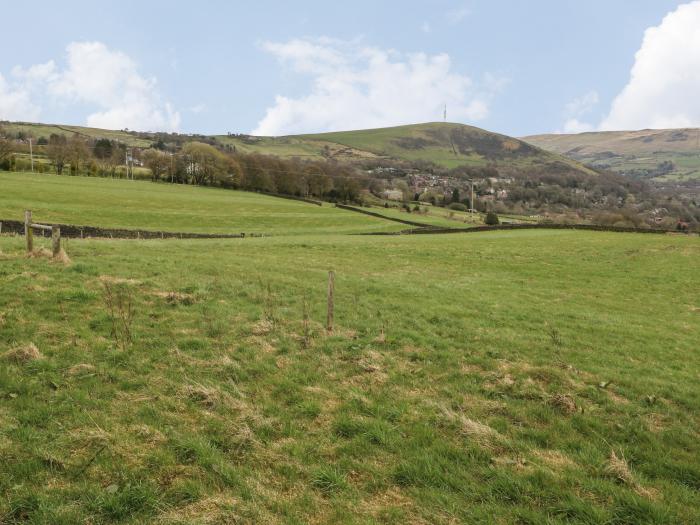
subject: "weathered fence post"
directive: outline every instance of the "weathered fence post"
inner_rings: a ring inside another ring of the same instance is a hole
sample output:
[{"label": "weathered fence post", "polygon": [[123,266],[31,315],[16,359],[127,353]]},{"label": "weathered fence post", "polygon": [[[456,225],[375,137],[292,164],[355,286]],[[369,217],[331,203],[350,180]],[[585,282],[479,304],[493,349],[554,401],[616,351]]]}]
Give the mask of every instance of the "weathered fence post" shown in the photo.
[{"label": "weathered fence post", "polygon": [[327,324],[326,328],[328,333],[333,333],[334,315],[334,284],[335,274],[332,269],[328,274],[328,280],[327,303]]},{"label": "weathered fence post", "polygon": [[54,225],[51,227],[52,245],[52,254],[55,259],[59,256],[61,249],[61,242],[60,227]]},{"label": "weathered fence post", "polygon": [[33,250],[33,231],[31,226],[32,220],[32,214],[31,210],[25,210],[25,232],[27,252],[32,254]]}]

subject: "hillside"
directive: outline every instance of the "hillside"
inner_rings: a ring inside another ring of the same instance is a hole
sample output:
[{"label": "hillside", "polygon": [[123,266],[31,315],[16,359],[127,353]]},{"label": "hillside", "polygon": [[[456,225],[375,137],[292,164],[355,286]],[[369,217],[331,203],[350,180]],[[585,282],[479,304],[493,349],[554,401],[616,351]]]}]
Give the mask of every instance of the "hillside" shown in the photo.
[{"label": "hillside", "polygon": [[546,134],[523,137],[523,140],[533,145],[595,167],[611,169],[626,175],[663,180],[685,180],[700,179],[700,129],[667,129],[661,130],[594,132],[575,134]]},{"label": "hillside", "polygon": [[552,154],[514,138],[467,125],[451,123],[426,123],[420,124],[374,129],[275,137],[216,137],[223,143],[234,145],[242,151],[256,151],[287,156],[328,157],[346,160],[353,160],[373,158],[394,159],[409,161],[428,161],[444,167],[470,166],[477,167],[492,165],[506,170],[535,169],[554,169],[591,172],[579,164],[556,154]]},{"label": "hillside", "polygon": [[77,134],[95,139],[108,138],[131,146],[147,148],[158,140],[175,141],[180,144],[194,140],[208,139],[223,147],[243,153],[260,153],[289,158],[296,157],[307,159],[335,159],[345,161],[376,159],[407,161],[428,161],[447,168],[462,166],[482,167],[489,165],[497,167],[506,172],[529,170],[594,174],[595,172],[568,158],[540,149],[518,139],[462,124],[448,123],[429,123],[365,130],[273,137],[258,137],[247,135],[213,135],[209,136],[174,134],[160,134],[105,130],[75,126],[50,125],[21,123],[3,124],[6,131],[14,134],[20,132],[46,138],[53,133],[65,135]]}]

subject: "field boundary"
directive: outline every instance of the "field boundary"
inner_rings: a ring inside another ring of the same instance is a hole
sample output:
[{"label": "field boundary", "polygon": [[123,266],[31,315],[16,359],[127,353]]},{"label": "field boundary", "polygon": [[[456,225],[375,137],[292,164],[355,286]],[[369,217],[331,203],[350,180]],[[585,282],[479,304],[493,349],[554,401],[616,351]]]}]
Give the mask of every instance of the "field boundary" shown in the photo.
[{"label": "field boundary", "polygon": [[[435,226],[424,223],[415,222],[392,217],[388,217],[379,213],[370,211],[352,206],[335,203],[337,208],[353,211],[367,215],[395,222],[417,227],[418,228],[432,230],[440,228]],[[442,228],[447,230],[449,228]]]},{"label": "field boundary", "polygon": [[[322,201],[307,198],[293,195],[289,195],[271,192],[261,191],[249,191],[252,193],[256,193],[272,197],[274,197],[302,202],[319,206],[323,205]],[[247,191],[245,190],[238,190],[241,191]]]},{"label": "field boundary", "polygon": [[438,227],[409,229],[396,232],[372,232],[362,233],[358,235],[397,235],[430,234],[469,233],[491,231],[533,229],[555,229],[596,231],[626,233],[674,234],[679,233],[674,230],[652,229],[646,229],[630,227],[624,227],[608,226],[585,224],[556,224],[558,223],[544,224],[539,223],[537,224],[506,224],[490,226],[486,225],[467,228],[442,228]]},{"label": "field boundary", "polygon": [[[229,238],[262,237],[263,234],[256,233],[248,234],[244,233],[234,234],[200,233],[175,232],[163,231],[123,229],[64,224],[52,224],[60,228],[62,237],[75,238],[105,238],[128,239],[206,239]],[[0,220],[2,233],[7,233],[24,235],[24,222],[12,220]]]}]

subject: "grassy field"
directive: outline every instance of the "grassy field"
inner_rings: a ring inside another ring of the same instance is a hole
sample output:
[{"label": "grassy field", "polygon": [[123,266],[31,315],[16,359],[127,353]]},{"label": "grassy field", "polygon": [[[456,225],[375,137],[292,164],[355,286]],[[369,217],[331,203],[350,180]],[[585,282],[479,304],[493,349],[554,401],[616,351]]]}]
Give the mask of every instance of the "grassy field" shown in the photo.
[{"label": "grassy field", "polygon": [[[691,524],[700,522],[699,303],[700,243],[693,237],[564,231],[519,231],[465,235],[384,237],[304,236],[209,241],[68,241],[69,265],[23,256],[21,238],[0,237],[0,522],[41,524],[384,523],[390,524],[519,523]],[[326,271],[336,270],[336,328],[331,336],[324,332]]]},{"label": "grassy field", "polygon": [[142,181],[0,172],[0,219],[21,220],[27,206],[32,209],[35,220],[53,222],[119,228],[188,232],[265,234],[269,235],[311,233],[354,233],[378,231],[396,231],[406,228],[399,224],[335,208],[328,203],[321,207],[306,203],[247,192],[202,187],[159,184]]},{"label": "grassy field", "polygon": [[443,228],[463,228],[472,225],[483,225],[483,219],[482,214],[476,212],[472,218],[469,213],[450,210],[445,208],[429,206],[421,206],[421,212],[414,212],[408,213],[402,209],[393,207],[387,208],[381,207],[372,207],[367,210],[387,217],[415,222],[431,226],[435,226]]}]

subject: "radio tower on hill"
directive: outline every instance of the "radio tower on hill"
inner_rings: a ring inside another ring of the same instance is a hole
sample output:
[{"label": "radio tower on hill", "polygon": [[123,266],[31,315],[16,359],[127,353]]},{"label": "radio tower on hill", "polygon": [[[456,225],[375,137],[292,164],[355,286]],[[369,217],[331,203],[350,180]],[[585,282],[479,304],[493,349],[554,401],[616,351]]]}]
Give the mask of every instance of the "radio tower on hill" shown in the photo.
[{"label": "radio tower on hill", "polygon": [[447,116],[447,108],[446,104],[444,105],[443,118],[444,122],[446,122]]}]

